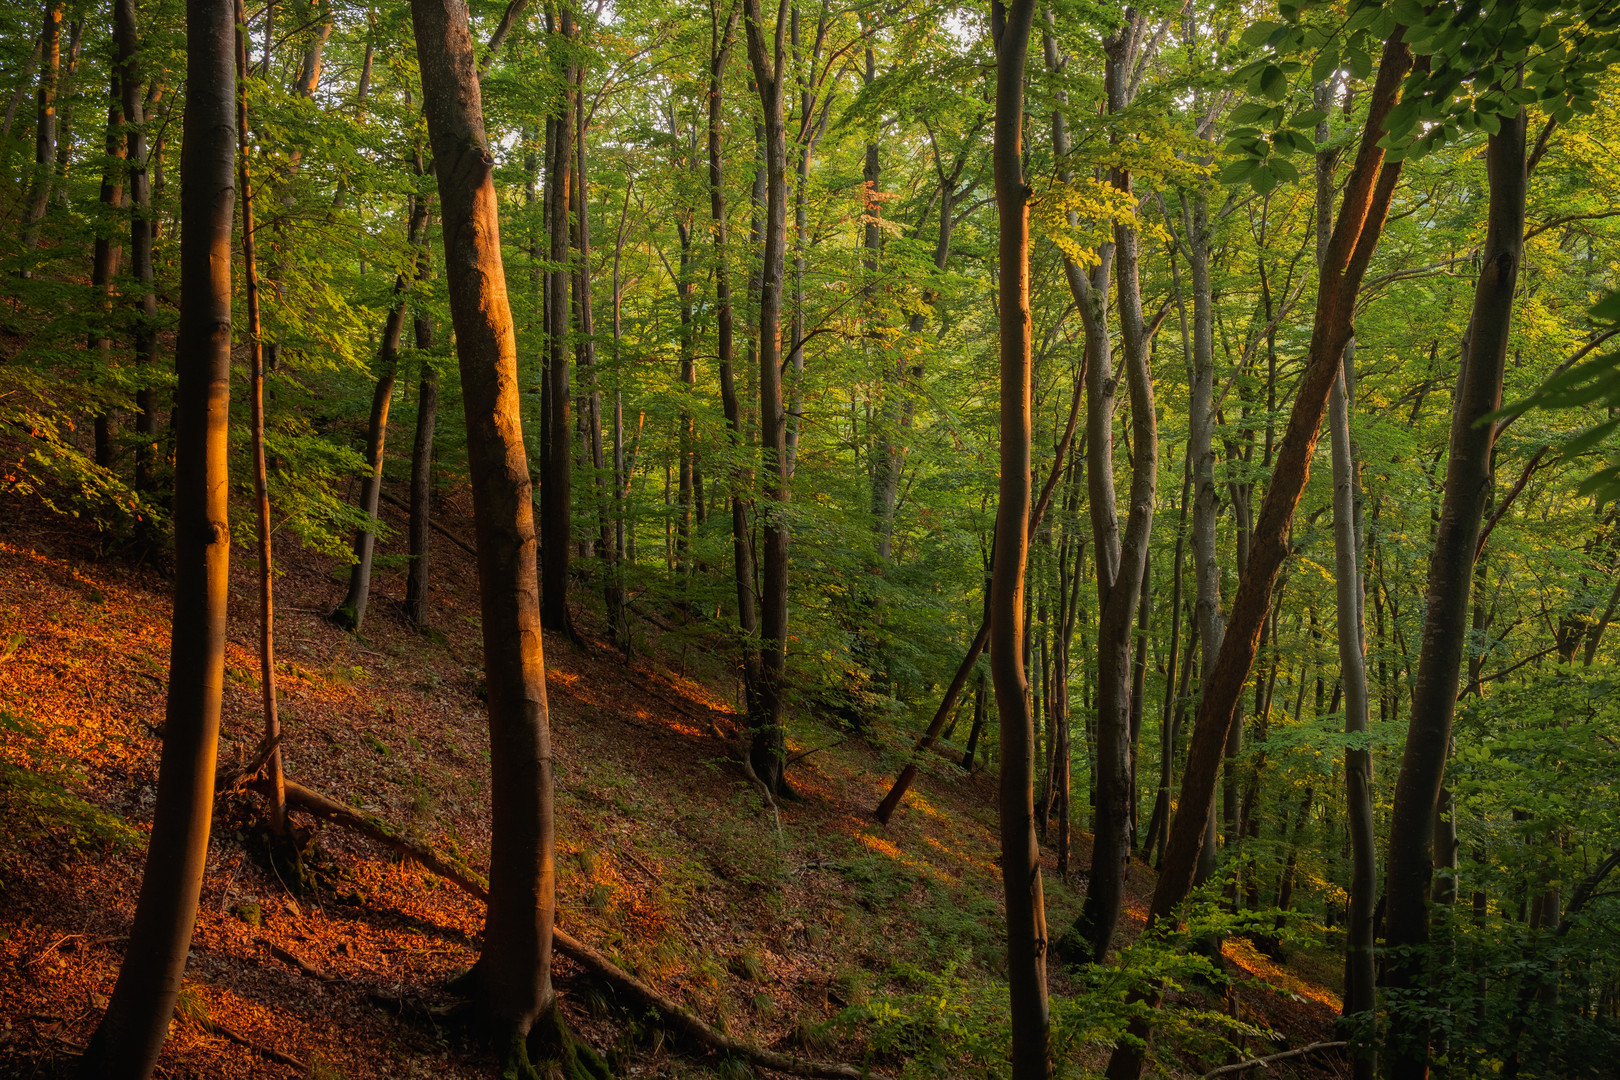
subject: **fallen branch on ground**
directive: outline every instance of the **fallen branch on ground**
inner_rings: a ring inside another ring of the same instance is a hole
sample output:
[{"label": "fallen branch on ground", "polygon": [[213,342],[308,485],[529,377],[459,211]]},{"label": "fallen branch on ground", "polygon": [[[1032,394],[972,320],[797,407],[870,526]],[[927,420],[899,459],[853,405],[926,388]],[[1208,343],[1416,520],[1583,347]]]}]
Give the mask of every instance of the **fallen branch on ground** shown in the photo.
[{"label": "fallen branch on ground", "polygon": [[[819,1062],[766,1050],[723,1034],[673,1000],[616,965],[600,953],[558,928],[554,928],[555,950],[633,998],[655,1009],[670,1026],[712,1051],[742,1057],[762,1067],[793,1075],[831,1080],[859,1080],[862,1072],[850,1065]],[[426,844],[408,837],[375,816],[361,813],[289,780],[285,786],[288,807],[305,811],[366,836],[412,859],[479,899],[488,902],[487,881],[458,858],[441,854]]]},{"label": "fallen branch on ground", "polygon": [[294,968],[307,977],[317,981],[327,983],[339,981],[337,978],[307,963],[288,950],[264,938],[256,938],[256,943],[264,945],[273,957]]},{"label": "fallen branch on ground", "polygon": [[[470,555],[476,556],[476,550],[440,524],[430,516],[428,526],[455,544]],[[395,507],[409,512],[410,508],[408,504],[384,491],[378,492],[382,499]]]},{"label": "fallen branch on ground", "polygon": [[1346,1048],[1348,1044],[1343,1041],[1323,1041],[1271,1055],[1223,1066],[1204,1074],[1200,1080],[1210,1080],[1215,1077],[1232,1074],[1254,1068],[1266,1068],[1272,1063],[1321,1051]]}]

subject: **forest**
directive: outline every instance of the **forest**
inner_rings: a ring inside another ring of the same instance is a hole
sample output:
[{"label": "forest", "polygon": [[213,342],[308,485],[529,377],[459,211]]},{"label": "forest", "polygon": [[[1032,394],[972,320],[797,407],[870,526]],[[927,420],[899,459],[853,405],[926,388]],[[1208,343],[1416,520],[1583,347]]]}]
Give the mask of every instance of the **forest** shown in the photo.
[{"label": "forest", "polygon": [[594,0],[0,0],[0,1038],[0,1076],[36,1077],[979,1078],[1620,1078],[1620,166],[1620,7],[1605,0]]}]

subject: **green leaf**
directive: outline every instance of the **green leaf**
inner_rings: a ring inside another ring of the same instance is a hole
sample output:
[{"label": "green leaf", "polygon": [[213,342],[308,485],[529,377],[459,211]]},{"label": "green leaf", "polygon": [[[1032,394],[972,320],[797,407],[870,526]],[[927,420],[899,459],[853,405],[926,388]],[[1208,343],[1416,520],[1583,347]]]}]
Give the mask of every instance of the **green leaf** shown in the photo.
[{"label": "green leaf", "polygon": [[1319,53],[1312,65],[1311,72],[1312,83],[1320,83],[1326,81],[1339,66],[1340,57],[1337,50],[1329,48]]},{"label": "green leaf", "polygon": [[1286,97],[1288,90],[1287,77],[1279,66],[1271,64],[1261,70],[1258,81],[1260,91],[1265,95],[1273,100],[1280,101]]},{"label": "green leaf", "polygon": [[1262,165],[1255,169],[1254,173],[1249,179],[1254,190],[1263,195],[1269,194],[1278,185],[1278,177],[1269,167]]},{"label": "green leaf", "polygon": [[1222,183],[1234,185],[1245,182],[1261,167],[1259,162],[1252,158],[1242,158],[1228,164],[1219,175],[1219,179]]},{"label": "green leaf", "polygon": [[1247,45],[1257,47],[1265,44],[1273,32],[1283,24],[1262,21],[1253,24],[1246,29],[1241,36],[1242,42]]},{"label": "green leaf", "polygon": [[1327,111],[1315,108],[1299,112],[1292,120],[1290,126],[1299,130],[1313,129],[1319,124],[1327,119]]}]

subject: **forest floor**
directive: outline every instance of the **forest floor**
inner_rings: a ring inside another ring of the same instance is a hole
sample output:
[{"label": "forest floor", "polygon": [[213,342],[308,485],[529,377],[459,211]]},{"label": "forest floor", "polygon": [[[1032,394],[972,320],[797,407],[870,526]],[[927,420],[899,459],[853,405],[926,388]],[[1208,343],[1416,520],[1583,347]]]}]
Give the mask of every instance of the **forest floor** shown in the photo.
[{"label": "forest floor", "polygon": [[[993,776],[931,759],[888,829],[871,820],[907,736],[899,731],[855,735],[810,716],[794,720],[790,778],[800,798],[782,803],[779,826],[737,764],[741,738],[725,657],[690,644],[652,645],[627,666],[586,621],[581,645],[545,640],[558,785],[559,924],[727,1032],[772,1048],[898,1075],[906,1060],[905,1041],[874,1039],[858,1007],[954,979],[968,997],[993,995],[1003,960]],[[111,992],[137,895],[156,782],[169,653],[170,583],[151,557],[110,545],[92,527],[8,494],[0,497],[0,1076],[68,1077]],[[254,795],[219,798],[185,989],[158,1071],[164,1077],[490,1077],[494,1064],[467,1033],[441,1019],[445,982],[475,959],[483,915],[475,899],[357,836],[299,818],[317,832],[323,878],[312,895],[294,897],[261,854]],[[299,552],[278,569],[277,657],[288,777],[484,866],[488,840],[487,750],[474,567],[469,556],[436,540],[430,635],[410,631],[400,613],[403,571],[379,570],[364,635],[344,634],[324,617],[341,597],[345,567]],[[557,980],[567,1019],[628,1077],[750,1076],[675,1039],[560,957]],[[1238,942],[1228,944],[1244,1020],[1274,1029],[1278,1042],[1248,1044],[1255,1054],[1332,1037],[1334,965],[1301,952],[1282,968]],[[257,744],[260,719],[253,554],[234,551],[221,760],[245,758]],[[1054,936],[1077,915],[1084,888],[1060,881],[1046,853],[1047,907]],[[1133,862],[1126,937],[1140,930],[1153,873]],[[1339,1075],[1339,1061],[1320,1056],[1268,1075]],[[470,538],[468,507],[450,500],[439,521]],[[1196,1076],[1221,1060],[1169,1062],[1176,1075]],[[1053,993],[1072,993],[1076,984],[1054,963]],[[1089,837],[1078,835],[1074,863],[1088,865]]]}]

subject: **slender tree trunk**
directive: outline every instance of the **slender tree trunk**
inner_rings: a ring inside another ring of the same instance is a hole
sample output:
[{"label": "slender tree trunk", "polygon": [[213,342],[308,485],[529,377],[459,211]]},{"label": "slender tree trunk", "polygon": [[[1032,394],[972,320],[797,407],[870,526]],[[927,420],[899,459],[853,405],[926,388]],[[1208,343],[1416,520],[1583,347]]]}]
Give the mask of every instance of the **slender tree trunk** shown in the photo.
[{"label": "slender tree trunk", "polygon": [[[563,88],[562,113],[550,123],[552,138],[549,148],[547,186],[551,269],[547,289],[550,318],[548,340],[547,401],[541,525],[542,618],[545,628],[572,636],[574,632],[567,602],[571,552],[572,419],[568,345],[570,326],[569,312],[571,195],[576,99],[573,61],[563,59],[558,72]],[[575,31],[571,7],[564,3],[558,7],[555,41],[564,52],[572,47]]]},{"label": "slender tree trunk", "polygon": [[[249,130],[245,86],[239,86],[237,96],[238,184],[240,189],[243,266],[247,321],[251,451],[255,498],[260,610],[260,676],[264,715],[263,741],[271,747],[265,766],[270,805],[269,821],[272,834],[279,838],[287,834],[285,781],[283,775],[274,655],[273,561],[271,508],[268,496],[263,383],[264,369],[260,319],[253,192],[250,171]],[[237,28],[235,34],[236,72],[239,83],[246,79],[247,61],[243,0],[235,0]]]},{"label": "slender tree trunk", "polygon": [[[123,246],[117,239],[120,223],[118,219],[125,202],[124,184],[126,143],[122,130],[124,122],[121,84],[118,66],[114,64],[111,70],[104,171],[101,186],[92,265],[92,285],[103,308],[97,317],[99,321],[89,335],[89,348],[96,353],[96,369],[104,374],[111,368],[111,345],[112,283],[118,274],[122,260]],[[113,463],[111,409],[104,408],[96,414],[94,424],[95,460],[98,466],[109,469]]]},{"label": "slender tree trunk", "polygon": [[60,106],[55,149],[54,180],[51,193],[54,200],[64,207],[68,205],[67,179],[72,157],[72,130],[76,85],[80,60],[84,15],[80,14],[70,23],[68,56],[59,80],[58,95]]},{"label": "slender tree trunk", "polygon": [[[362,487],[360,508],[371,520],[377,517],[382,489],[388,421],[397,374],[410,283],[423,277],[426,259],[425,236],[427,216],[427,200],[422,194],[411,196],[407,244],[417,251],[415,270],[398,274],[393,291],[393,300],[384,328],[377,360],[377,383],[374,389],[368,424],[366,457],[369,468]],[[333,613],[332,620],[345,629],[358,633],[363,625],[368,605],[376,534],[369,527],[356,530],[353,546],[354,563],[345,599]],[[419,177],[424,170],[418,149],[415,171]]]},{"label": "slender tree trunk", "polygon": [[[574,288],[580,333],[576,346],[576,361],[585,383],[582,403],[586,433],[586,456],[592,472],[592,492],[598,526],[597,543],[601,550],[601,557],[611,572],[613,556],[605,481],[601,391],[597,366],[592,282],[587,143],[587,110],[581,105],[576,111],[574,190],[577,260],[574,275]],[[576,68],[575,94],[582,103],[584,98],[584,66],[579,64]]]},{"label": "slender tree trunk", "polygon": [[[408,533],[408,568],[403,612],[409,624],[418,629],[426,626],[431,564],[430,544],[432,471],[440,382],[438,370],[428,355],[434,346],[434,321],[422,302],[413,307],[414,344],[421,357],[417,415],[412,449]],[[421,238],[422,249],[417,262],[417,287],[422,289],[430,275],[431,246],[425,222]],[[431,197],[422,191],[418,197],[426,201]]]},{"label": "slender tree trunk", "polygon": [[143,492],[151,490],[155,448],[156,419],[154,382],[157,377],[157,304],[153,258],[154,224],[147,152],[143,74],[139,65],[140,42],[136,18],[137,0],[114,0],[114,38],[122,97],[122,109],[127,129],[127,163],[130,210],[130,270],[139,290],[140,308],[135,320],[134,351],[137,364],[142,370],[135,394],[135,425],[136,429],[135,488]]},{"label": "slender tree trunk", "polygon": [[[54,176],[57,136],[57,94],[61,62],[61,30],[66,0],[48,0],[44,6],[40,73],[37,94],[34,173],[29,186],[29,210],[23,237],[24,256],[38,248],[40,227],[49,205]],[[25,267],[24,276],[30,276],[31,262]]]},{"label": "slender tree trunk", "polygon": [[973,769],[979,740],[982,734],[986,718],[986,686],[987,676],[981,672],[974,694],[974,713],[964,754],[960,764],[962,769],[971,773]]},{"label": "slender tree trunk", "polygon": [[[1293,512],[1304,489],[1330,390],[1352,330],[1355,298],[1382,228],[1400,171],[1399,162],[1385,165],[1379,139],[1412,58],[1400,27],[1385,44],[1355,165],[1347,183],[1327,257],[1319,275],[1318,301],[1307,363],[1260,512],[1249,562],[1240,579],[1226,635],[1207,672],[1162,871],[1154,889],[1148,922],[1171,918],[1191,888],[1210,815],[1222,750],[1237,716],[1237,706],[1254,661],[1260,629],[1269,612],[1275,580],[1289,549],[1288,538]],[[1112,1054],[1107,1073],[1109,1080],[1137,1080],[1145,1061],[1145,1041],[1150,1029],[1140,1019],[1131,1024],[1132,1041],[1121,1041]],[[1151,992],[1140,997],[1156,1005],[1159,996]]]},{"label": "slender tree trunk", "polygon": [[[1354,338],[1344,353],[1340,375],[1329,394],[1329,421],[1334,488],[1333,513],[1338,655],[1345,710],[1345,732],[1363,736],[1370,728],[1365,650],[1358,472],[1350,430],[1350,412],[1354,383]],[[1374,912],[1377,889],[1377,874],[1372,799],[1372,762],[1370,748],[1349,746],[1345,751],[1346,807],[1352,854],[1352,867],[1347,924],[1343,1010],[1344,1017],[1369,1016],[1376,1007],[1375,990],[1376,966]],[[1325,256],[1332,222],[1333,172],[1337,151],[1324,151],[1317,155],[1316,192],[1316,237],[1319,264]],[[1376,1071],[1376,1053],[1372,1044],[1358,1045],[1351,1055],[1354,1080],[1371,1080]],[[1325,110],[1333,104],[1325,83],[1317,93],[1317,106]],[[1325,121],[1317,126],[1317,142],[1326,144],[1329,132]],[[1292,862],[1284,883],[1292,886]]]},{"label": "slender tree trunk", "polygon": [[[1494,426],[1480,421],[1499,406],[1513,301],[1522,256],[1526,190],[1526,118],[1522,109],[1515,117],[1503,117],[1499,132],[1488,137],[1486,157],[1490,191],[1487,231],[1451,429],[1448,464],[1438,530],[1431,555],[1423,640],[1413,692],[1412,717],[1393,800],[1387,874],[1386,940],[1392,956],[1386,982],[1393,994],[1410,996],[1424,984],[1433,870],[1433,838],[1465,645],[1473,558],[1487,498]],[[1428,1070],[1428,1011],[1411,1008],[1392,1012],[1387,1048],[1389,1074],[1397,1080],[1426,1077]]]},{"label": "slender tree trunk", "polygon": [[729,241],[725,203],[722,128],[724,116],[724,73],[733,44],[739,5],[732,3],[722,24],[717,0],[710,0],[711,33],[707,138],[711,219],[714,249],[716,301],[716,345],[722,403],[734,463],[728,481],[732,528],[733,570],[741,646],[741,662],[746,715],[758,716],[760,681],[754,556],[749,494],[753,478],[746,462],[748,442],[735,381],[734,358],[735,321],[732,298]]},{"label": "slender tree trunk", "polygon": [[1168,657],[1165,666],[1165,691],[1161,713],[1160,738],[1160,768],[1156,796],[1147,831],[1139,847],[1144,858],[1149,857],[1160,841],[1168,825],[1170,794],[1173,781],[1174,750],[1178,692],[1175,678],[1179,659],[1182,615],[1183,575],[1187,519],[1191,490],[1191,459],[1189,453],[1184,464],[1183,486],[1179,503],[1179,521],[1173,561],[1172,609]]},{"label": "slender tree trunk", "polygon": [[181,312],[177,340],[177,443],[173,509],[175,586],[168,700],[153,825],[130,939],[109,1005],[85,1053],[81,1073],[88,1077],[141,1080],[151,1075],[167,1032],[186,965],[208,846],[223,680],[230,538],[227,516],[231,320],[231,248],[235,185],[234,0],[188,0],[186,21],[187,71],[182,207]]},{"label": "slender tree trunk", "polygon": [[1044,1080],[1053,1074],[1046,978],[1047,934],[1039,854],[1033,818],[1034,728],[1024,664],[1024,595],[1031,503],[1031,318],[1029,288],[1029,188],[1022,169],[1022,130],[1025,68],[1035,9],[1034,0],[1013,0],[1010,9],[997,0],[992,9],[992,36],[996,51],[996,109],[993,156],[999,222],[1000,422],[1000,477],[991,601],[990,664],[1001,721],[999,799],[1001,866],[1005,898],[1013,1080]]},{"label": "slender tree trunk", "polygon": [[543,1033],[570,1073],[577,1073],[579,1046],[568,1036],[557,1007],[550,974],[555,906],[553,771],[545,681],[531,484],[520,421],[516,341],[501,255],[495,190],[466,6],[451,0],[413,0],[412,9],[426,112],[439,190],[447,283],[461,373],[477,545],[492,765],[490,880],[482,953],[467,979],[479,1014],[493,1033],[505,1069],[528,1075],[530,1034],[544,1018]]},{"label": "slender tree trunk", "polygon": [[19,106],[32,82],[35,67],[39,60],[43,43],[42,38],[35,36],[32,50],[18,78],[18,84],[10,99],[0,131],[0,139],[9,139]]},{"label": "slender tree trunk", "polygon": [[751,717],[750,766],[763,784],[775,794],[784,790],[785,744],[782,721],[788,613],[790,463],[782,381],[782,308],[785,259],[787,179],[784,92],[788,73],[784,42],[789,20],[787,0],[779,0],[773,42],[767,43],[757,0],[744,0],[748,49],[763,110],[767,193],[760,299],[758,355],[764,511],[762,515],[761,675],[758,714]]}]

